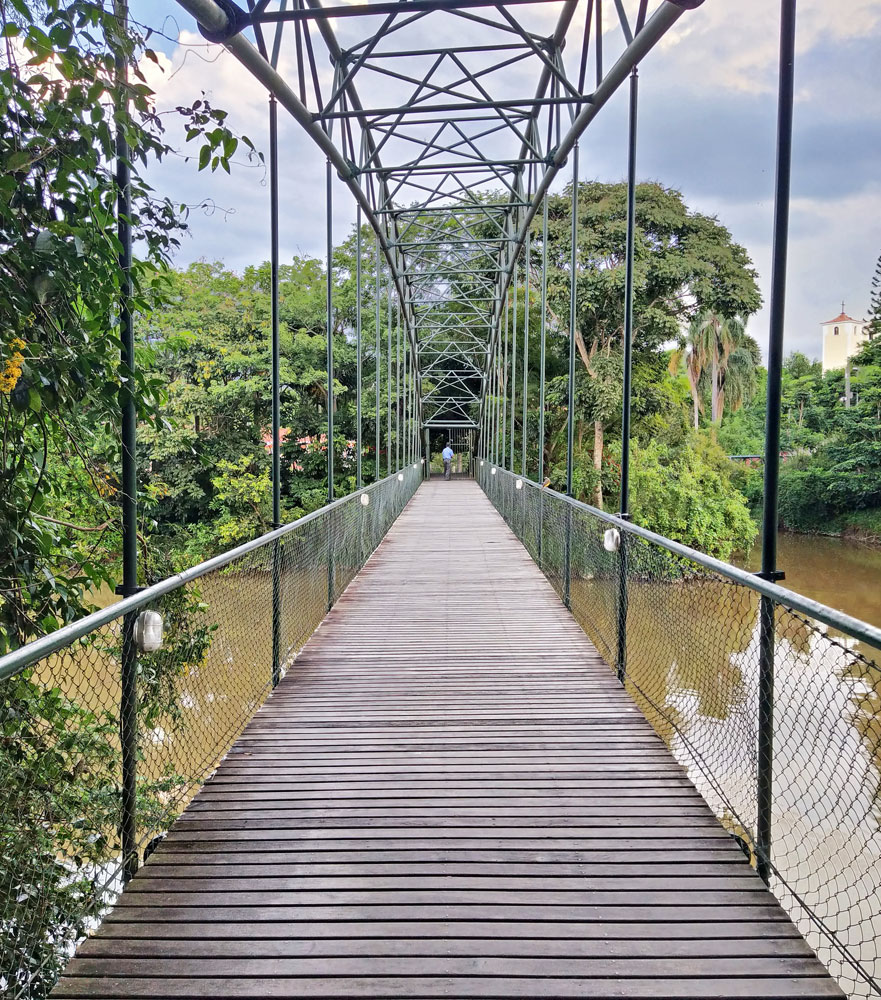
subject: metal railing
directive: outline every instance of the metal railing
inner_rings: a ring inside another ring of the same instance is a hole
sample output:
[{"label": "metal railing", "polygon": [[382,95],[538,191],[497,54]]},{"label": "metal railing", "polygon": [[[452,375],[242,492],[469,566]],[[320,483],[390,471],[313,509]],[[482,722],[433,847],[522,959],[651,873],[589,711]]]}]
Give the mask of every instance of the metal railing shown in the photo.
[{"label": "metal railing", "polygon": [[[635,525],[479,460],[477,480],[523,544],[732,836],[736,838],[812,947],[849,995],[862,998],[881,994],[881,630]],[[763,656],[760,638],[770,633],[773,645]],[[761,666],[771,660],[770,683]]]},{"label": "metal railing", "polygon": [[[374,550],[423,479],[420,462],[279,529],[177,575],[0,658],[0,996],[15,998],[45,997],[79,941],[99,924],[130,874],[214,770],[332,605]],[[161,648],[137,655],[132,700],[123,700],[122,648],[138,616],[148,608],[160,611],[166,628]]]}]

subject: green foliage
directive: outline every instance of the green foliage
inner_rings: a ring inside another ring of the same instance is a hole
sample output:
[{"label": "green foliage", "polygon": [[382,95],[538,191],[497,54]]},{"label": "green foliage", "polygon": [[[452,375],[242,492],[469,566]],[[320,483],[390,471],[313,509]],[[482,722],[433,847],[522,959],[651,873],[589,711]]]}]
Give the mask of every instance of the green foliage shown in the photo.
[{"label": "green foliage", "polygon": [[58,688],[47,689],[26,673],[0,684],[0,772],[4,776],[0,800],[3,818],[0,833],[0,971],[29,996],[47,995],[73,946],[105,908],[106,861],[119,848],[114,836],[118,820],[118,800],[115,790],[120,769],[115,719],[96,714],[68,699]]},{"label": "green foliage", "polygon": [[[851,361],[851,407],[846,407],[843,371],[821,372],[820,365],[795,352],[784,363],[782,441],[784,459],[781,472],[779,502],[781,525],[791,530],[811,532],[837,531],[846,524],[849,514],[881,506],[881,342],[872,339]],[[720,442],[733,454],[741,447],[752,454],[763,431],[763,403],[758,402],[739,413],[740,423],[720,430]],[[754,476],[745,487],[755,511],[761,507],[760,480]]]},{"label": "green foliage", "polygon": [[272,503],[270,472],[268,458],[257,471],[253,471],[254,467],[248,456],[242,456],[235,462],[224,460],[219,461],[216,476],[211,480],[215,490],[212,506],[220,513],[215,526],[221,546],[228,547],[266,532],[271,525]]},{"label": "green foliage", "polygon": [[728,559],[734,551],[749,549],[757,530],[744,497],[731,483],[724,454],[703,435],[695,435],[694,447],[674,452],[660,444],[637,445],[632,454],[632,513],[636,522],[668,537],[722,559]]},{"label": "green foliage", "polygon": [[157,607],[163,617],[163,644],[160,650],[149,653],[141,653],[138,658],[138,701],[139,723],[142,731],[150,731],[160,722],[180,727],[182,720],[178,685],[181,678],[198,669],[203,663],[217,625],[207,623],[206,616],[208,605],[203,602],[198,584],[178,588],[161,597]]},{"label": "green foliage", "polygon": [[[695,319],[707,326],[706,317],[721,317],[713,334],[713,348],[703,360],[713,359],[714,415],[720,420],[724,408],[733,413],[755,395],[757,347],[741,330],[735,333],[733,317],[752,314],[761,303],[754,269],[747,255],[716,218],[689,211],[680,193],[656,183],[643,183],[636,191],[633,353],[633,430],[638,441],[663,438],[671,449],[684,447],[688,423],[698,423],[706,388],[700,381],[702,365],[687,365],[684,351],[667,358],[662,345],[680,339],[682,329]],[[577,390],[577,451],[590,450],[594,467],[603,468],[607,434],[617,437],[621,416],[626,228],[626,185],[593,181],[579,185],[576,342],[580,375]],[[570,276],[571,191],[549,200],[548,291],[553,320],[550,352],[561,379],[554,403],[560,408],[548,431],[559,461],[559,440],[566,411],[560,400],[566,369],[560,362],[568,352]],[[608,492],[603,475],[595,475],[593,501],[601,507]],[[542,233],[536,228],[532,238],[539,247]],[[590,421],[592,433],[584,433],[581,423]],[[693,396],[686,412],[686,394]]]},{"label": "green foliage", "polygon": [[[185,226],[185,212],[153,193],[142,177],[145,166],[171,152],[162,137],[162,119],[151,106],[151,93],[137,69],[140,56],[150,53],[140,35],[126,29],[111,6],[91,0],[51,0],[31,5],[20,0],[0,13],[7,57],[0,70],[0,400],[0,653],[74,618],[88,606],[87,593],[113,578],[111,525],[117,518],[118,401],[123,388],[136,397],[141,422],[158,422],[163,382],[150,370],[121,371],[116,326],[121,285],[115,217],[118,191],[114,170],[117,135],[125,136],[132,166],[131,216],[142,258],[133,264],[134,308],[144,311],[153,304],[151,273],[166,264]],[[176,110],[188,126],[188,137],[209,150],[209,160],[227,163],[233,137],[222,121],[225,115],[202,100]],[[82,491],[69,492],[71,482],[90,483],[91,503],[82,505]]]}]

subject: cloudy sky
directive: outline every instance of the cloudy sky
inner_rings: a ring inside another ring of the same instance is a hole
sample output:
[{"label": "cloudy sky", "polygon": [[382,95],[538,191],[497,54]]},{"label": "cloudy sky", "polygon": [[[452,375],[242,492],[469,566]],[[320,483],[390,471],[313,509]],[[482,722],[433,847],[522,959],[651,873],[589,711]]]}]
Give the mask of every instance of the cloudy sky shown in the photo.
[{"label": "cloudy sky", "polygon": [[[881,245],[881,0],[799,0],[793,188],[786,327],[787,348],[820,357],[820,323],[838,314],[843,299],[849,314],[862,319],[866,314],[872,275]],[[747,248],[759,272],[765,299],[769,289],[779,5],[771,0],[707,0],[699,10],[688,12],[641,66],[639,176],[681,189],[690,207],[717,215]],[[172,0],[132,0],[132,17],[166,34],[152,37],[164,70],[149,73],[161,109],[192,102],[205,90],[213,104],[230,112],[230,125],[266,150],[267,96],[230,55],[196,35],[192,19]],[[268,190],[264,168],[240,158],[231,175],[196,173],[195,164],[175,156],[151,175],[155,187],[177,201],[195,205],[207,201],[214,209],[193,211],[190,233],[176,259],[181,264],[206,256],[238,269],[268,257]],[[281,130],[281,259],[297,253],[321,255],[324,242],[324,161],[311,142],[290,119]],[[582,176],[612,181],[624,178],[627,96],[623,90],[600,114],[582,141]],[[334,237],[341,239],[354,221],[354,204],[341,183],[335,190]],[[763,310],[751,321],[751,332],[765,349],[768,313]]]}]

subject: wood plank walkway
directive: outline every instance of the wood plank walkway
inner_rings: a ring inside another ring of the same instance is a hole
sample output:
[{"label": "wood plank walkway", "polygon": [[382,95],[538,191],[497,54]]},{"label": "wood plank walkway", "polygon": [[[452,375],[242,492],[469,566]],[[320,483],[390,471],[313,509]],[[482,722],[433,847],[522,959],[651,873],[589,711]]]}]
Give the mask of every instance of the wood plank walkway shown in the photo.
[{"label": "wood plank walkway", "polygon": [[55,992],[55,997],[448,998],[823,998],[843,995],[816,959],[475,483],[433,481],[422,486],[369,563],[328,616],[275,693],[125,893],[96,936],[83,944]]}]

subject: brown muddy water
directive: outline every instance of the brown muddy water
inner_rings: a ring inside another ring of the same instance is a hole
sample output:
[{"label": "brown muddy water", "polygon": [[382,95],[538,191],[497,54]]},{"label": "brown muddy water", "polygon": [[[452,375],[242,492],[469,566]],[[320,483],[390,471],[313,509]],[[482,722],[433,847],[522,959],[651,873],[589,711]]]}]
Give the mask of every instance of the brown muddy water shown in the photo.
[{"label": "brown muddy water", "polygon": [[[787,574],[783,586],[881,628],[881,547],[870,546],[843,538],[789,533],[781,533],[778,542],[778,565]],[[756,546],[747,559],[739,563],[752,571],[760,568],[760,547]]]}]

